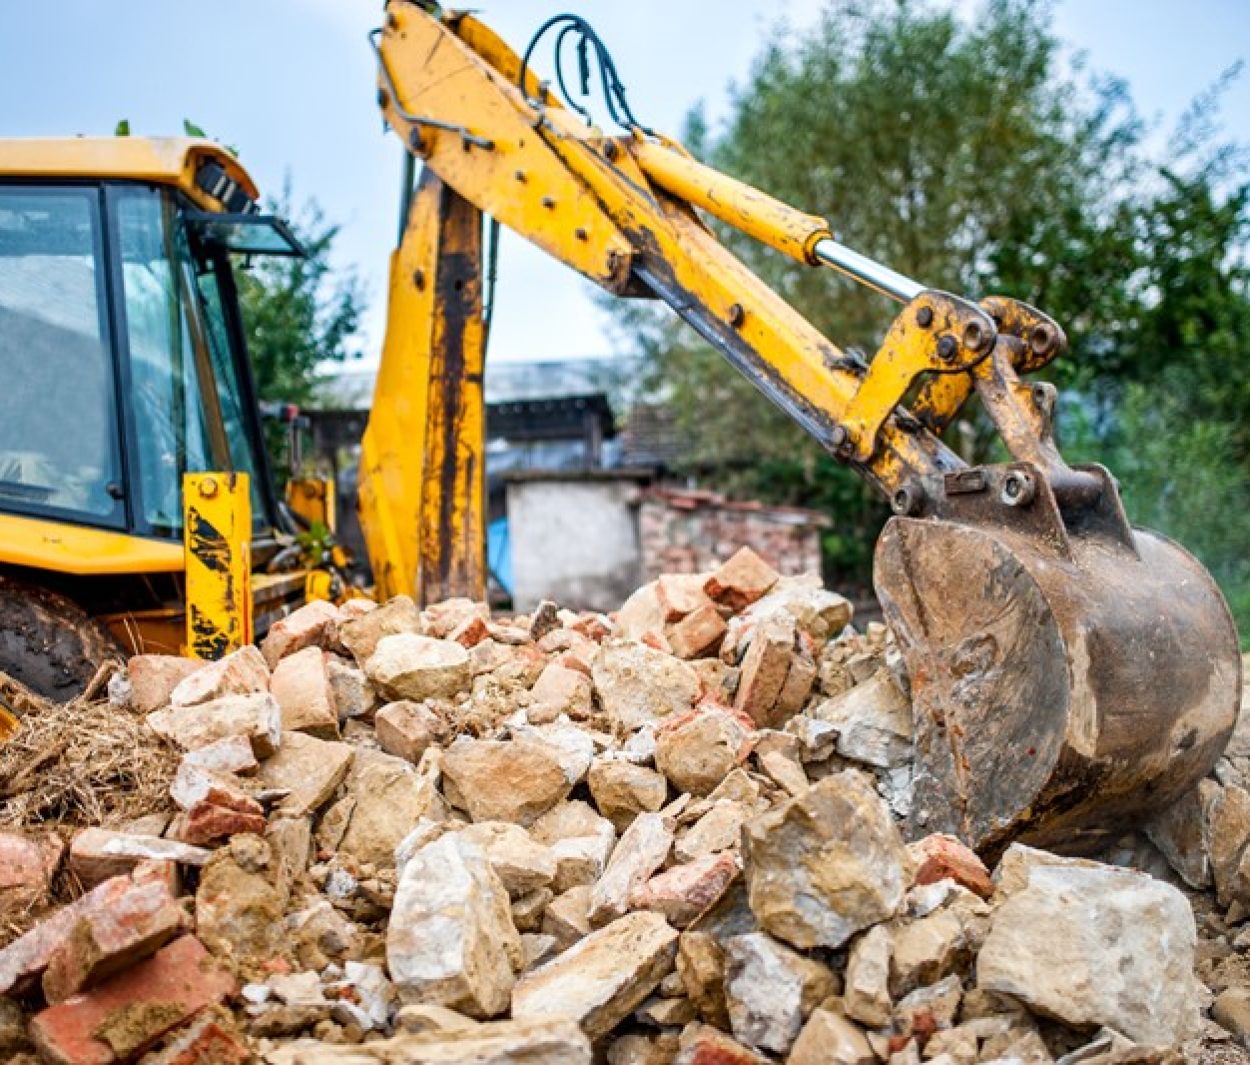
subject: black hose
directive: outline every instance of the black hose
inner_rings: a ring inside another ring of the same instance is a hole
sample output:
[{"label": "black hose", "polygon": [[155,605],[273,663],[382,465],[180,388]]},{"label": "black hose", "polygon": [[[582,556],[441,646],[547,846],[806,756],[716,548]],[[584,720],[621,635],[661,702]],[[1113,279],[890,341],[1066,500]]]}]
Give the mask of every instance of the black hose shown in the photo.
[{"label": "black hose", "polygon": [[[518,82],[521,89],[527,96],[526,81],[531,59],[542,38],[553,28],[560,27],[555,39],[554,52],[556,84],[566,104],[589,124],[592,120],[588,108],[574,100],[565,79],[564,68],[564,44],[571,34],[575,36],[581,97],[589,97],[592,75],[590,55],[593,50],[605,104],[610,118],[620,127],[653,135],[653,131],[639,122],[629,105],[625,89],[610,53],[592,26],[582,17],[567,13],[554,16],[542,24],[529,42],[522,59]],[[541,101],[530,100],[537,106],[541,106]]]}]

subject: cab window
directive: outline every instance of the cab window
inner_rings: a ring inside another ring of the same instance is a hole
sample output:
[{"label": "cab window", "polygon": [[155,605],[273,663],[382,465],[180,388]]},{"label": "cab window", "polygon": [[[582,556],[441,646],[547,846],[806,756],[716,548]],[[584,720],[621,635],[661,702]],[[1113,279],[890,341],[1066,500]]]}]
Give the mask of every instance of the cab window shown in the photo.
[{"label": "cab window", "polygon": [[0,185],[0,440],[0,509],[56,516],[59,512],[95,524],[121,526],[125,521],[112,354],[108,336],[98,189]]}]

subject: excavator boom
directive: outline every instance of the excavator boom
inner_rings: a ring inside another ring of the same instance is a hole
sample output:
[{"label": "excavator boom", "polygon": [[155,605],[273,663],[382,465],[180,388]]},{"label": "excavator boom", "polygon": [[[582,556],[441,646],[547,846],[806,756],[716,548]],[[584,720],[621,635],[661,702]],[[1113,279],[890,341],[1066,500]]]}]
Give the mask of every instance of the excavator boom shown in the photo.
[{"label": "excavator boom", "polygon": [[[877,547],[875,584],[911,676],[918,759],[913,820],[918,831],[951,831],[989,852],[1018,837],[1051,844],[1092,843],[1127,820],[1171,801],[1212,767],[1231,731],[1240,697],[1240,658],[1232,620],[1213,580],[1192,557],[1163,537],[1128,526],[1113,478],[1100,467],[1070,468],[1053,442],[1054,388],[1021,380],[1065,351],[1064,331],[1039,310],[1001,296],[974,302],[920,284],[835,242],[829,224],[697,162],[681,146],[642,127],[630,110],[609,56],[583,19],[560,15],[543,28],[578,36],[598,61],[610,113],[625,132],[608,138],[539,81],[529,63],[471,15],[441,12],[432,4],[390,0],[376,37],[382,115],[425,169],[392,272],[390,332],[366,452],[362,498],[367,512],[387,506],[382,436],[422,470],[425,499],[413,494],[390,518],[390,536],[406,537],[408,565],[388,577],[387,591],[430,589],[429,572],[471,551],[460,530],[481,528],[480,334],[471,323],[479,254],[455,236],[455,218],[478,232],[485,212],[614,295],[663,300],[820,443],[885,494],[895,513]],[[904,305],[869,362],[839,350],[727,249],[705,225],[702,212],[813,268],[832,268]],[[1010,463],[969,467],[940,437],[975,391],[1012,456]],[[404,553],[376,554],[375,570]],[[397,394],[406,374],[414,390]]]}]

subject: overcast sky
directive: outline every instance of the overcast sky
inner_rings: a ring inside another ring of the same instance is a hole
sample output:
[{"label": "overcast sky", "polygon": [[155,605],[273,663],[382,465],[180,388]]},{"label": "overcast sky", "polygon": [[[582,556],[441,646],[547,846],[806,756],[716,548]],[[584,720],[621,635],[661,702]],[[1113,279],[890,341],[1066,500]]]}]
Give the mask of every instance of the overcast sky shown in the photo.
[{"label": "overcast sky", "polygon": [[[0,136],[108,134],[124,116],[135,133],[179,133],[184,116],[234,146],[262,189],[277,190],[289,174],[297,201],[313,196],[342,228],[337,259],[357,270],[367,285],[370,306],[361,348],[366,360],[375,360],[385,321],[386,264],[395,236],[401,150],[393,134],[383,134],[375,102],[373,59],[365,37],[382,12],[377,0],[217,0],[207,5],[186,0],[60,0],[56,5],[0,0]],[[613,52],[636,114],[653,127],[677,133],[688,107],[703,98],[713,118],[724,113],[727,85],[745,77],[767,27],[783,17],[798,29],[811,23],[825,0],[627,0],[479,0],[473,6],[519,51],[545,16],[572,9],[592,20]],[[1091,68],[1127,78],[1141,112],[1167,129],[1195,94],[1250,51],[1250,4],[1243,0],[1056,0],[1056,22],[1060,35],[1087,54]],[[490,359],[549,359],[611,354],[611,342],[587,283],[511,236],[504,243]],[[1228,132],[1250,142],[1250,75],[1242,75],[1225,101]],[[960,11],[975,12],[977,4],[958,0]]]}]

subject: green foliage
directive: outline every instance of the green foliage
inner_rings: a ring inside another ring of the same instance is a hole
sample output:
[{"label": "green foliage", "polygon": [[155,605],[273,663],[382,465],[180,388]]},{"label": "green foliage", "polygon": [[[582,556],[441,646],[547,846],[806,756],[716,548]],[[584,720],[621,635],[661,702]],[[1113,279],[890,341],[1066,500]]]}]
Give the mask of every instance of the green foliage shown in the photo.
[{"label": "green foliage", "polygon": [[297,215],[292,215],[290,187],[270,206],[272,212],[287,219],[308,253],[307,259],[260,257],[239,275],[239,287],[250,355],[260,398],[306,405],[315,398],[329,366],[354,355],[354,344],[364,303],[362,288],[356,274],[335,269],[330,258],[340,227],[326,221],[317,203],[309,201]]},{"label": "green foliage", "polygon": [[[830,1],[817,28],[797,38],[781,28],[766,42],[747,82],[734,92],[727,122],[711,129],[701,108],[690,113],[685,141],[711,164],[831,221],[839,240],[933,287],[975,296],[999,291],[1042,307],[1064,325],[1072,353],[1050,373],[1063,387],[1065,426],[1083,457],[1103,460],[1120,477],[1131,516],[1189,544],[1218,575],[1242,612],[1250,610],[1244,559],[1250,554],[1246,478],[1250,465],[1250,386],[1243,368],[1250,341],[1246,249],[1250,213],[1243,158],[1235,147],[1218,144],[1218,96],[1237,71],[1230,71],[1192,105],[1174,139],[1166,168],[1151,161],[1125,85],[1070,65],[1042,0],[989,0],[967,21],[936,4],[903,0]],[[729,368],[707,344],[652,304],[611,304],[618,327],[650,366],[644,389],[671,404],[690,443],[689,470],[726,490],[823,508],[835,519],[825,544],[832,574],[864,580],[884,507]],[[800,266],[719,225],[721,239],[838,345],[874,353],[898,306],[831,273]],[[1002,458],[983,416],[974,411],[947,440],[972,462]]]},{"label": "green foliage", "polygon": [[1248,526],[1250,511],[1250,477],[1244,464],[1236,462],[1233,424],[1193,417],[1185,375],[1171,371],[1162,378],[1163,387],[1129,384],[1116,405],[1113,417],[1099,419],[1073,414],[1064,451],[1073,461],[1096,461],[1110,467],[1119,481],[1125,508],[1134,524],[1160,531],[1183,545],[1208,567],[1226,595],[1243,637],[1250,636],[1250,560]]},{"label": "green foliage", "polygon": [[129,119],[120,119],[117,123],[113,134],[118,137],[127,137],[131,135],[131,129]]},{"label": "green foliage", "polygon": [[335,542],[333,532],[322,522],[314,521],[307,529],[296,534],[296,540],[301,550],[301,554],[305,564],[315,567],[325,563]]}]

